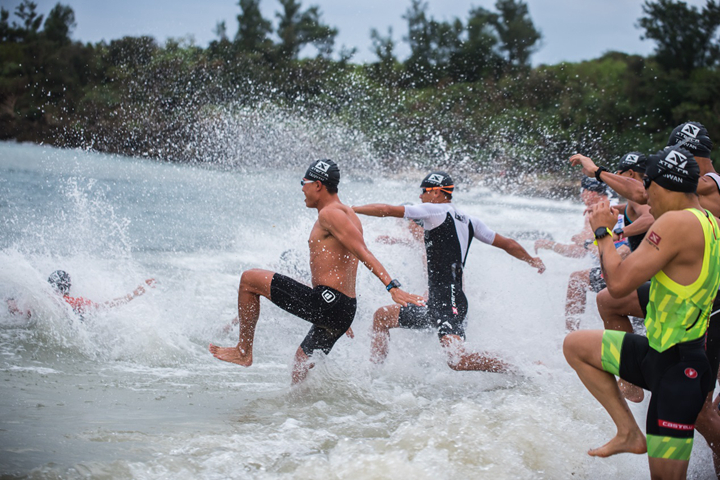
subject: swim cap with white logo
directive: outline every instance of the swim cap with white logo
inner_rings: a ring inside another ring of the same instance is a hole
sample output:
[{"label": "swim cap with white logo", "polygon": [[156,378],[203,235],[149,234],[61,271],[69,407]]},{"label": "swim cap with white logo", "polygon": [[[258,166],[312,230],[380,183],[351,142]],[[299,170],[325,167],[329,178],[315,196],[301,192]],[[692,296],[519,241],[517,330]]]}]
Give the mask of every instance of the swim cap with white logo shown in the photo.
[{"label": "swim cap with white logo", "polygon": [[310,165],[305,174],[306,179],[320,182],[327,186],[332,186],[336,187],[339,183],[340,179],[340,173],[339,168],[334,161],[327,159],[323,159],[321,160],[316,160]]},{"label": "swim cap with white logo", "polygon": [[666,149],[659,151],[655,154],[649,156],[646,173],[647,179],[656,183],[662,187],[675,192],[695,193],[700,175],[699,167],[691,152],[683,148],[672,148],[666,147]]},{"label": "swim cap with white logo", "polygon": [[646,169],[647,163],[647,157],[643,154],[639,152],[630,152],[621,157],[620,161],[618,165],[617,171],[621,173],[626,171],[631,170],[642,173],[644,173]]},{"label": "swim cap with white logo", "polygon": [[454,181],[450,175],[443,171],[435,171],[427,175],[422,181],[420,187],[425,189],[428,188],[433,188],[445,191],[451,194],[454,189]]},{"label": "swim cap with white logo", "polygon": [[668,141],[667,146],[671,147],[677,145],[689,151],[694,155],[700,157],[709,158],[713,147],[713,143],[710,138],[707,130],[700,122],[686,122],[676,127],[671,134]]}]

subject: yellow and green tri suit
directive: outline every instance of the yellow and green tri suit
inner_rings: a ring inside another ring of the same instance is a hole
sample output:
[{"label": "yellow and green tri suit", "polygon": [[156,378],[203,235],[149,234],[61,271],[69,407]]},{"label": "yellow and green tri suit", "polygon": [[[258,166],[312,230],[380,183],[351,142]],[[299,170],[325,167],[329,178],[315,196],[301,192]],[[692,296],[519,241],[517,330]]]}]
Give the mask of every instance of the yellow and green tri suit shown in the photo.
[{"label": "yellow and green tri suit", "polygon": [[688,460],[692,447],[695,420],[715,382],[705,350],[705,338],[713,302],[720,286],[720,231],[713,215],[696,209],[686,209],[695,215],[702,226],[705,240],[702,269],[696,281],[686,286],[675,283],[662,270],[652,278],[645,322],[647,337],[617,331],[605,330],[602,342],[602,364],[604,370],[652,392],[646,424],[648,456],[658,458]]}]

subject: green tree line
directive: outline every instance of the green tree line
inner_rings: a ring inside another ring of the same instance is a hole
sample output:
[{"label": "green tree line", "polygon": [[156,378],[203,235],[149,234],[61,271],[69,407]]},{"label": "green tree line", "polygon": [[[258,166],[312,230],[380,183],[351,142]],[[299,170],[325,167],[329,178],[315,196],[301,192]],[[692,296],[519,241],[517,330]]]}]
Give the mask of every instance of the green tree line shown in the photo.
[{"label": "green tree line", "polygon": [[44,16],[31,0],[24,0],[12,13],[0,8],[0,139],[11,139],[184,161],[213,160],[197,151],[196,126],[211,123],[221,109],[270,106],[300,115],[331,120],[363,132],[377,155],[390,164],[407,161],[503,172],[567,172],[566,157],[580,150],[610,162],[628,150],[657,150],[674,126],[688,119],[703,122],[716,142],[720,142],[720,47],[717,31],[720,21],[720,4],[711,0],[701,9],[676,0],[646,0],[637,23],[639,35],[655,44],[654,54],[645,57],[613,51],[591,61],[532,67],[530,61],[542,37],[532,20],[527,6],[522,0],[496,0],[494,9],[472,8],[465,17],[440,22],[428,14],[428,2],[411,0],[404,17],[410,54],[404,61],[397,57],[392,29],[383,34],[373,28],[369,37],[377,61],[360,65],[352,62],[353,50],[334,48],[338,30],[326,24],[318,6],[304,7],[299,0],[280,0],[274,23],[261,15],[260,0],[238,0],[237,34],[231,39],[224,21],[216,25],[217,38],[204,48],[183,40],[168,40],[162,45],[150,36],[130,37],[90,45],[70,40],[76,22],[72,8],[59,3]]}]

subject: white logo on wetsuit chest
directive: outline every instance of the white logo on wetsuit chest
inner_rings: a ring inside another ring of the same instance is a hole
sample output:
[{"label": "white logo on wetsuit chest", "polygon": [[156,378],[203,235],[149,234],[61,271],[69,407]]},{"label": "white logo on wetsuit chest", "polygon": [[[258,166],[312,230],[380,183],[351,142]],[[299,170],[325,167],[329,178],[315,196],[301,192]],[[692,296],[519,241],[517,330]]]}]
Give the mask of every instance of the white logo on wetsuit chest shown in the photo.
[{"label": "white logo on wetsuit chest", "polygon": [[330,290],[326,290],[322,292],[322,296],[323,300],[327,303],[331,303],[336,299],[336,295],[331,291]]},{"label": "white logo on wetsuit chest", "polygon": [[428,179],[428,182],[434,183],[440,185],[444,178],[442,175],[432,174],[431,174]]}]

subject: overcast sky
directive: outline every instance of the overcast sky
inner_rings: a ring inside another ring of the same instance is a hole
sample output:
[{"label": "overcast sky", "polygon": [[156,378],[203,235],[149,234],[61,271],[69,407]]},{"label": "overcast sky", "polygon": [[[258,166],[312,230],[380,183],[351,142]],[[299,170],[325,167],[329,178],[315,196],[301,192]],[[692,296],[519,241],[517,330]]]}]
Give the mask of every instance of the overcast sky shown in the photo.
[{"label": "overcast sky", "polygon": [[[532,64],[553,64],[563,61],[578,61],[595,58],[610,50],[646,55],[652,52],[654,43],[640,40],[641,31],[634,27],[642,13],[643,0],[527,0],[531,17],[543,36],[541,47],[532,58]],[[126,36],[151,35],[162,43],[169,37],[178,38],[191,36],[198,45],[205,46],[215,38],[214,30],[218,21],[226,21],[229,38],[233,37],[237,29],[236,15],[240,12],[237,0],[113,0],[67,0],[60,2],[72,7],[75,13],[77,26],[72,35],[75,40],[90,42],[108,41]],[[410,0],[365,0],[352,2],[337,0],[302,0],[303,7],[318,5],[326,23],[339,29],[336,45],[336,52],[342,45],[358,48],[353,62],[370,62],[376,59],[371,50],[370,29],[375,28],[386,36],[388,27],[392,27],[398,57],[403,58],[409,53],[408,45],[401,40],[407,35],[407,24],[402,17],[410,4]],[[430,15],[439,20],[450,20],[457,17],[464,21],[472,7],[478,6],[493,10],[494,0],[428,0]],[[275,14],[280,8],[278,0],[261,0],[261,7],[266,17],[276,23]],[[45,14],[56,4],[57,0],[34,0],[40,13]],[[0,5],[12,13],[21,0],[0,0]],[[700,7],[706,4],[706,0],[687,0],[688,4]]]}]

